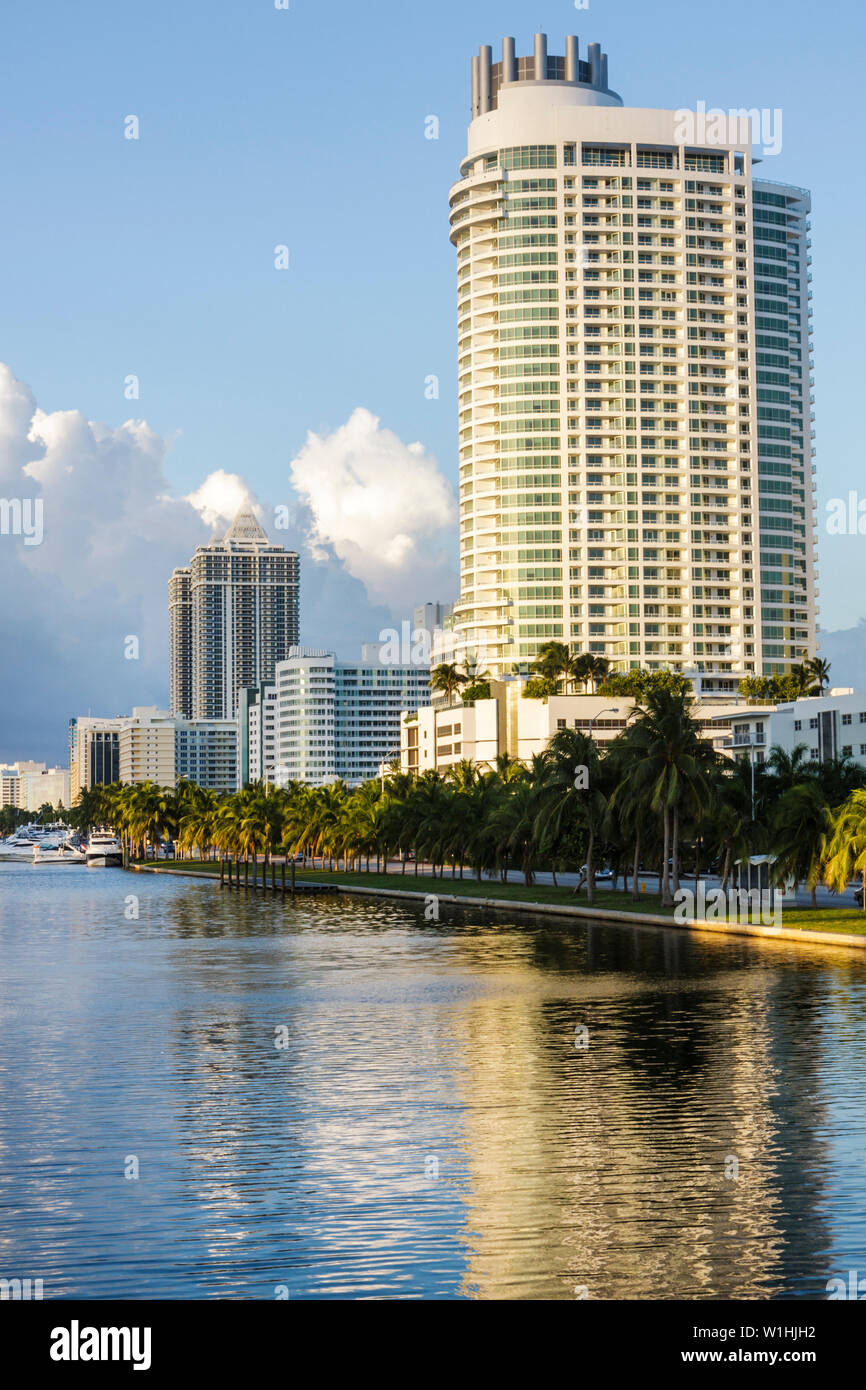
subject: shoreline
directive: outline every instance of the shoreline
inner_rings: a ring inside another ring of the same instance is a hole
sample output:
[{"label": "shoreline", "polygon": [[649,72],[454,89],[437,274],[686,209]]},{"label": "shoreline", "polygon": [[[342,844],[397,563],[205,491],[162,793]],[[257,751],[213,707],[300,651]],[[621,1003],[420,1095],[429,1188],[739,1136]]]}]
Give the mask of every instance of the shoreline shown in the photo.
[{"label": "shoreline", "polygon": [[[458,906],[465,905],[522,912],[617,925],[634,924],[665,928],[670,930],[803,943],[866,951],[866,935],[840,932],[702,920],[680,922],[656,913],[529,902],[510,898],[483,897],[475,894],[449,894],[436,891],[435,896],[440,902]],[[331,882],[323,883],[296,878],[296,891],[326,891],[376,897],[387,897],[424,902],[431,894],[419,890],[395,889],[369,885]],[[220,882],[215,872],[131,863],[129,871],[171,875]],[[269,882],[254,889],[249,887],[246,892],[273,891]]]}]

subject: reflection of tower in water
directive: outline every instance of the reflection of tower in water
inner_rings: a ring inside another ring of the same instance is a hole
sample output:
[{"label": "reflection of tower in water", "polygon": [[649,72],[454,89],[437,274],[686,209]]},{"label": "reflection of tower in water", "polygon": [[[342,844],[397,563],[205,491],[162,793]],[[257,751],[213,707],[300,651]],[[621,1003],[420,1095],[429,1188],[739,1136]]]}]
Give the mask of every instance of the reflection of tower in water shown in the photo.
[{"label": "reflection of tower in water", "polygon": [[[583,1285],[591,1298],[759,1298],[792,1294],[805,1266],[815,1273],[810,1292],[818,1297],[827,1274],[814,1267],[814,1252],[828,1247],[828,1228],[819,1208],[823,1186],[823,1110],[816,1096],[823,1057],[814,1025],[821,975],[796,969],[789,957],[757,957],[751,947],[701,946],[673,935],[592,928],[564,944],[554,933],[529,939],[535,954],[532,975],[502,975],[503,989],[473,1001],[462,1016],[466,1088],[461,1091],[467,1149],[466,1294],[484,1297],[571,1297]],[[582,1048],[578,1025],[588,1028],[588,1046]]]}]

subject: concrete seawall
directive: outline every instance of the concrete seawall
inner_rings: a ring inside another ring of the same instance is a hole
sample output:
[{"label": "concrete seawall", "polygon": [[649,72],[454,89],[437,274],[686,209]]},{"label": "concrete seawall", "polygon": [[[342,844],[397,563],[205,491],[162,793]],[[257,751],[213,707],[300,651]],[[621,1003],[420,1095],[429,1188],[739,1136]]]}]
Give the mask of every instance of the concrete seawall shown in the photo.
[{"label": "concrete seawall", "polygon": [[[647,925],[677,931],[710,933],[716,936],[745,937],[851,949],[866,952],[866,935],[702,920],[679,922],[659,914],[529,902],[510,899],[482,897],[468,894],[456,895],[436,892],[438,902],[452,905],[482,907],[499,911],[517,912],[571,919],[587,920],[615,925]],[[297,891],[328,892],[377,897],[387,897],[424,902],[430,894],[422,891],[336,883],[312,883],[299,878],[296,882]],[[158,866],[133,865],[131,871],[167,874],[219,882],[218,875]],[[247,891],[272,891],[269,882]]]}]

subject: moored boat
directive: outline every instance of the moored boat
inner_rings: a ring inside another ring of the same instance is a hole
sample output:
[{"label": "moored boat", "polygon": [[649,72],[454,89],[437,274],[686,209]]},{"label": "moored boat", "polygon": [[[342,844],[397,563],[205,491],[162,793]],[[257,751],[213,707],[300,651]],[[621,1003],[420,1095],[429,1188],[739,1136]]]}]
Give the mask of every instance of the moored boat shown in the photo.
[{"label": "moored boat", "polygon": [[123,859],[123,850],[120,840],[109,831],[95,831],[90,835],[85,851],[85,862],[88,867],[105,867],[122,865]]},{"label": "moored boat", "polygon": [[33,848],[33,864],[55,863],[74,864],[86,864],[85,852],[68,842],[64,842],[58,845],[43,846],[37,842]]}]

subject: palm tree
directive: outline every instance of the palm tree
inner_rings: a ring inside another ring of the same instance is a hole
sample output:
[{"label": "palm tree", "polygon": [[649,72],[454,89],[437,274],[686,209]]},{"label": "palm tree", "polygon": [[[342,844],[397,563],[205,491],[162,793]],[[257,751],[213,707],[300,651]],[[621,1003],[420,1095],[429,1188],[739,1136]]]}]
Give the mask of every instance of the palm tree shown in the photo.
[{"label": "palm tree", "polygon": [[368,872],[370,859],[378,844],[380,826],[382,793],[378,783],[374,781],[365,783],[354,790],[349,798],[345,813],[344,842],[344,853],[351,852],[351,864],[360,864],[361,859],[365,857]]},{"label": "palm tree", "polygon": [[804,743],[799,743],[789,752],[779,745],[773,745],[766,759],[765,767],[775,774],[778,790],[783,793],[802,782],[815,771],[815,765],[807,758],[808,746]]},{"label": "palm tree", "polygon": [[817,906],[816,889],[821,867],[821,860],[831,826],[831,814],[819,785],[814,781],[805,781],[788,789],[781,797],[774,811],[771,827],[771,845],[776,859],[772,869],[774,881],[778,883],[793,879],[795,890],[801,880],[807,881],[811,889],[813,907]]},{"label": "palm tree", "polygon": [[495,774],[505,784],[523,778],[526,774],[526,770],[522,762],[507,753],[499,753],[496,758],[493,770]]},{"label": "palm tree", "polygon": [[852,793],[832,819],[832,830],[823,854],[823,871],[825,882],[837,892],[843,892],[853,874],[860,874],[862,883],[861,906],[866,911],[866,789],[861,788]]},{"label": "palm tree", "polygon": [[862,908],[866,910],[866,787],[852,792],[847,801],[835,813],[823,858],[824,883],[837,892],[844,892],[849,880],[858,872],[862,881]]},{"label": "palm tree", "polygon": [[473,761],[467,758],[463,758],[457,763],[452,765],[445,770],[445,779],[451,783],[461,792],[467,792],[473,787],[481,775]]},{"label": "palm tree", "polygon": [[139,846],[145,859],[149,845],[155,847],[161,834],[171,827],[173,809],[173,793],[147,780],[132,787],[129,794],[128,827],[131,837]]},{"label": "palm tree", "polygon": [[636,706],[637,717],[627,732],[634,759],[633,770],[628,782],[628,794],[662,817],[663,837],[663,852],[660,888],[662,906],[673,906],[670,872],[672,862],[674,889],[678,888],[678,842],[680,815],[687,804],[698,805],[709,797],[705,752],[707,745],[701,743],[698,727],[689,713],[690,695],[684,691],[657,687],[647,690],[641,706]]},{"label": "palm tree", "polygon": [[455,694],[459,692],[460,687],[468,682],[466,675],[453,663],[443,663],[435,667],[431,674],[430,685],[433,691],[440,692],[445,696],[449,706],[453,703]]},{"label": "palm tree", "polygon": [[523,874],[525,886],[532,886],[535,880],[534,868],[539,848],[537,828],[538,790],[525,779],[512,784],[507,795],[499,791],[489,819],[490,831],[500,858],[513,858]]},{"label": "palm tree", "polygon": [[608,805],[605,827],[606,834],[620,833],[632,844],[632,900],[639,901],[638,880],[642,846],[646,839],[646,823],[645,806],[629,792],[629,778],[631,770],[633,753],[628,730],[613,740],[607,754],[607,761],[613,785],[613,789]]},{"label": "palm tree", "polygon": [[554,849],[579,827],[586,833],[587,899],[590,904],[594,898],[594,849],[606,813],[609,779],[604,776],[597,746],[591,738],[577,730],[561,729],[553,736],[544,754],[546,777],[537,794],[536,836]]},{"label": "palm tree", "polygon": [[866,769],[849,756],[842,755],[825,759],[815,768],[815,776],[824,793],[825,800],[832,807],[838,807],[849,797],[852,792],[866,785]]},{"label": "palm tree", "polygon": [[744,774],[744,764],[739,764],[729,773],[719,773],[713,784],[713,796],[707,811],[708,832],[705,838],[711,853],[724,855],[720,885],[723,891],[727,891],[735,859],[748,857],[750,852],[752,823],[751,814],[751,788]]},{"label": "palm tree", "polygon": [[801,698],[810,694],[814,688],[814,676],[807,663],[803,662],[792,665],[790,679],[793,684],[793,690],[794,698]]},{"label": "palm tree", "polygon": [[551,640],[544,643],[540,648],[531,668],[543,678],[557,686],[560,680],[571,673],[572,659],[567,645],[559,641]]},{"label": "palm tree", "polygon": [[589,654],[586,659],[585,666],[592,693],[596,692],[598,684],[604,681],[610,672],[610,662],[602,656],[596,656]]},{"label": "palm tree", "polygon": [[817,693],[822,694],[825,687],[829,685],[830,662],[817,656],[814,656],[805,661],[804,665],[807,672],[812,676],[817,687]]}]

